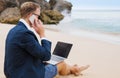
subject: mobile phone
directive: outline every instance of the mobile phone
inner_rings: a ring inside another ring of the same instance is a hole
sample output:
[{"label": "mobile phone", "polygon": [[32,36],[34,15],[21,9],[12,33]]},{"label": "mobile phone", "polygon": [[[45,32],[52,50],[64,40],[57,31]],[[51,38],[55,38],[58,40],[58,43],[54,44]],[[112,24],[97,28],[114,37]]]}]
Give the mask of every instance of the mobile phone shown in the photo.
[{"label": "mobile phone", "polygon": [[33,24],[34,24],[35,16],[36,15],[32,15],[31,17],[30,15],[29,21]]}]

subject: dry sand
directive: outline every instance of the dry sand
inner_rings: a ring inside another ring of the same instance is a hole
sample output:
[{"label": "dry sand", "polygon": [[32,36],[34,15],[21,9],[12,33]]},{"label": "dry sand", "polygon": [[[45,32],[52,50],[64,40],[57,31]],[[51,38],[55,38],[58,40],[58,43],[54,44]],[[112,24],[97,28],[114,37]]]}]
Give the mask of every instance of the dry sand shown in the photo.
[{"label": "dry sand", "polygon": [[[81,66],[89,64],[90,66],[90,68],[82,72],[83,74],[83,76],[79,76],[75,77],[71,75],[69,76],[60,76],[56,78],[120,78],[120,60],[120,45],[108,43],[107,42],[99,41],[88,38],[79,37],[66,34],[56,31],[46,29],[46,35],[48,39],[52,41],[52,52],[57,42],[58,41],[62,41],[66,42],[73,43],[73,46],[68,59],[67,58],[66,62],[71,65],[76,64],[77,64]],[[5,78],[3,72],[4,54],[5,50],[4,49],[6,36],[8,32],[14,25],[6,24],[0,24],[0,56],[0,78]]]}]

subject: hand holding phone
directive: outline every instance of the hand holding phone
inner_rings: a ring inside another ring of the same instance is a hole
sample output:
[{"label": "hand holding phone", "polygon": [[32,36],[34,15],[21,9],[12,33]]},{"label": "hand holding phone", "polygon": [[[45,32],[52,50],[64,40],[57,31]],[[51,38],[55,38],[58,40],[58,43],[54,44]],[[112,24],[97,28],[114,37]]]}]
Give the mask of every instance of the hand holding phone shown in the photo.
[{"label": "hand holding phone", "polygon": [[42,37],[45,37],[45,31],[43,25],[41,21],[35,18],[32,26],[42,39]]}]

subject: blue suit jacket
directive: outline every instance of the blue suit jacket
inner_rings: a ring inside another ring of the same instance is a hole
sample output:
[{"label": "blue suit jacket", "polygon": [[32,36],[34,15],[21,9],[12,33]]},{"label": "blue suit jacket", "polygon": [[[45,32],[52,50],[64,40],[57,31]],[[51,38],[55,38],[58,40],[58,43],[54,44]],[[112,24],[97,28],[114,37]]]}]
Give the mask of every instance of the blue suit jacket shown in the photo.
[{"label": "blue suit jacket", "polygon": [[28,30],[26,26],[21,22],[19,22],[14,28],[10,30],[6,39],[5,54],[4,71],[4,72],[6,76],[6,78],[44,78],[45,70],[45,63],[44,65],[43,61],[48,61],[50,59],[51,55],[50,51],[51,49],[51,42],[46,40],[42,40],[40,45],[35,35],[32,31]]}]

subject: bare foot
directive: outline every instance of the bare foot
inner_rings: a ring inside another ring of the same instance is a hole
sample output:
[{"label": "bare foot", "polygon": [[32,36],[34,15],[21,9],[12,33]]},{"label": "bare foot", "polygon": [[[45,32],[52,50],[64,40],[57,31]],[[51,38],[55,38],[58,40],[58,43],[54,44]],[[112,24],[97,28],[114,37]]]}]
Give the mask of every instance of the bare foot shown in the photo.
[{"label": "bare foot", "polygon": [[71,67],[71,74],[74,74],[75,76],[82,75],[81,72],[89,68],[91,66],[88,65],[80,67],[77,65],[75,65]]}]

